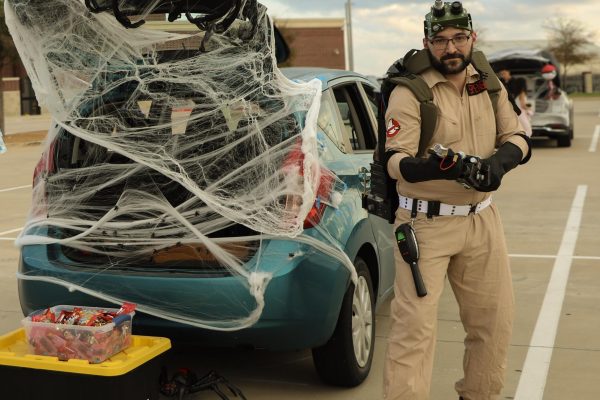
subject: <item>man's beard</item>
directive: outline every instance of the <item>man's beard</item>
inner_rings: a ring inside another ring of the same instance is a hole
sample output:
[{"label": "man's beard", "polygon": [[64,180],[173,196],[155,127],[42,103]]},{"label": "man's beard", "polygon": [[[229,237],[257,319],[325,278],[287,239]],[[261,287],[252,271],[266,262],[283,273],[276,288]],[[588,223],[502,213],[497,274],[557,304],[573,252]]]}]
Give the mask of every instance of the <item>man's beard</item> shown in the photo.
[{"label": "man's beard", "polygon": [[[457,74],[465,70],[467,66],[471,63],[472,45],[467,55],[464,55],[458,52],[451,54],[447,54],[443,56],[438,60],[431,52],[429,49],[429,56],[433,67],[437,70],[444,75],[450,75]],[[444,63],[445,60],[452,60],[452,63]]]}]

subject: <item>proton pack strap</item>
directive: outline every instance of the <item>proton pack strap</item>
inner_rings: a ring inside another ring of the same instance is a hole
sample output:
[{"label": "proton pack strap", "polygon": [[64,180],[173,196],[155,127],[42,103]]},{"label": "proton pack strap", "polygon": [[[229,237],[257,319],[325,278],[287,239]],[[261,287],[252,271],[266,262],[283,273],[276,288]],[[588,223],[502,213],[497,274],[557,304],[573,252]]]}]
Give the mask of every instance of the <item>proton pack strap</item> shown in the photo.
[{"label": "proton pack strap", "polygon": [[502,87],[500,82],[493,69],[487,60],[484,54],[480,51],[474,50],[472,53],[472,63],[482,76],[482,79],[485,81],[488,94],[492,103],[494,114],[497,114],[497,106],[500,92]]},{"label": "proton pack strap", "polygon": [[421,133],[418,150],[416,156],[421,157],[426,154],[427,147],[432,139],[437,123],[438,110],[433,101],[433,93],[431,89],[422,78],[418,75],[431,67],[431,60],[427,49],[417,50],[413,49],[406,54],[403,58],[405,69],[414,76],[413,81],[409,87],[417,99],[420,103],[421,129]]},{"label": "proton pack strap", "polygon": [[399,60],[389,69],[387,74],[390,82],[394,86],[398,84],[406,86],[412,91],[419,102],[433,102],[433,94],[431,90],[424,80],[417,74],[419,74],[432,66],[426,49],[418,50],[412,49],[403,58]]},{"label": "proton pack strap", "polygon": [[431,67],[431,63],[427,49],[418,50],[413,49],[406,54],[403,59],[406,70],[413,74],[419,74]]},{"label": "proton pack strap", "polygon": [[438,110],[436,105],[432,102],[425,102],[421,103],[420,107],[421,121],[421,133],[419,141],[419,145],[416,157],[421,157],[426,154],[427,148],[433,136],[436,127],[437,121]]},{"label": "proton pack strap", "polygon": [[437,122],[437,118],[438,112],[437,107],[433,102],[433,93],[431,89],[423,79],[417,75],[410,74],[405,76],[400,76],[394,77],[389,80],[394,86],[400,85],[408,88],[420,103],[421,131],[418,150],[416,156],[421,157],[426,153],[426,149],[430,142],[433,136]]},{"label": "proton pack strap", "polygon": [[493,69],[487,60],[484,54],[480,51],[474,50],[472,53],[472,62],[476,69],[485,76],[481,77],[486,81],[486,85],[489,92],[497,92],[501,90],[501,84]]},{"label": "proton pack strap", "polygon": [[427,84],[420,76],[412,74],[406,74],[408,75],[392,77],[389,80],[394,86],[399,85],[407,87],[415,96],[419,102],[433,102],[433,93],[431,89]]}]

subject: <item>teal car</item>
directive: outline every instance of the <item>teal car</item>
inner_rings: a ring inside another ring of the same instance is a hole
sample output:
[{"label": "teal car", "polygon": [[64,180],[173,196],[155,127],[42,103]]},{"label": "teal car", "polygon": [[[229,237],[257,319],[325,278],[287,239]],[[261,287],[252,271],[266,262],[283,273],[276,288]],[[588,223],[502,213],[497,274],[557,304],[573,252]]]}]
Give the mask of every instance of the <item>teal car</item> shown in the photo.
[{"label": "teal car", "polygon": [[[363,207],[363,196],[369,185],[369,172],[376,143],[376,83],[355,72],[312,68],[285,68],[281,70],[289,79],[299,81],[320,80],[323,87],[317,134],[322,165],[338,177],[346,188],[338,207],[323,207],[306,221],[304,235],[323,241],[334,240],[352,262],[359,277],[354,285],[349,270],[342,260],[315,250],[303,242],[284,238],[263,240],[260,244],[261,268],[274,273],[265,293],[265,305],[259,320],[251,327],[232,331],[218,331],[198,328],[140,313],[134,319],[134,332],[186,339],[205,346],[246,346],[276,350],[311,348],[317,373],[326,383],[342,386],[357,386],[368,376],[373,356],[375,340],[375,310],[392,294],[395,271],[393,255],[394,242],[392,227],[386,220],[368,213]],[[98,266],[104,262],[83,251],[56,244],[22,245],[19,269],[20,276],[61,276],[68,282],[93,282],[92,287],[123,288],[122,298],[135,302],[142,292],[146,303],[151,295],[164,304],[188,305],[202,310],[207,315],[220,315],[236,318],[245,314],[256,305],[243,283],[220,268],[195,268],[179,263],[156,263],[152,260],[142,260],[133,265],[121,265],[98,274]],[[19,301],[25,315],[39,309],[61,304],[111,306],[90,295],[45,280],[19,279]],[[60,169],[75,169],[83,166],[72,164],[73,154],[80,151],[90,153],[95,145],[76,138],[65,130],[61,130],[36,169],[34,179]],[[218,233],[231,236],[249,235],[247,227],[236,225]],[[239,255],[246,264],[257,263],[257,251]]]}]

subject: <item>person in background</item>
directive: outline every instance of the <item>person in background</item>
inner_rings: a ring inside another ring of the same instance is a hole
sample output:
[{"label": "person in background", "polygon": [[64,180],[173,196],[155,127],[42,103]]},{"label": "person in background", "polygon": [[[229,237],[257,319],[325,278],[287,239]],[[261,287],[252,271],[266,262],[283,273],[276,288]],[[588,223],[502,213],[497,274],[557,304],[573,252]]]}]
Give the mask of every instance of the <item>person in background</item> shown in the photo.
[{"label": "person in background", "polygon": [[515,110],[519,116],[519,120],[528,136],[531,137],[532,133],[531,118],[533,114],[527,98],[527,94],[526,81],[522,78],[513,78],[510,71],[507,69],[503,69],[499,71],[499,78],[506,88],[508,92],[510,101],[517,106],[519,110]]},{"label": "person in background", "polygon": [[542,67],[541,71],[542,78],[546,81],[546,85],[544,85],[540,88],[542,92],[540,97],[544,98],[546,100],[553,100],[557,99],[560,94],[558,87],[555,81],[557,76],[556,67],[551,64],[547,64]]}]

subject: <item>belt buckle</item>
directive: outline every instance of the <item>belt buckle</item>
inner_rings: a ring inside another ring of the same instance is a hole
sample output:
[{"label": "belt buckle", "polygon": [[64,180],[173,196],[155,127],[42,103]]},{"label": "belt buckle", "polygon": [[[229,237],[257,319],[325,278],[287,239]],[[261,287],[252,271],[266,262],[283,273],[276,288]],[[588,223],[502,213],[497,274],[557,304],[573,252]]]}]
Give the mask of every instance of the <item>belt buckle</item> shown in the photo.
[{"label": "belt buckle", "polygon": [[471,214],[475,214],[478,206],[481,203],[477,203],[473,205],[472,204],[469,211],[469,215]]}]

